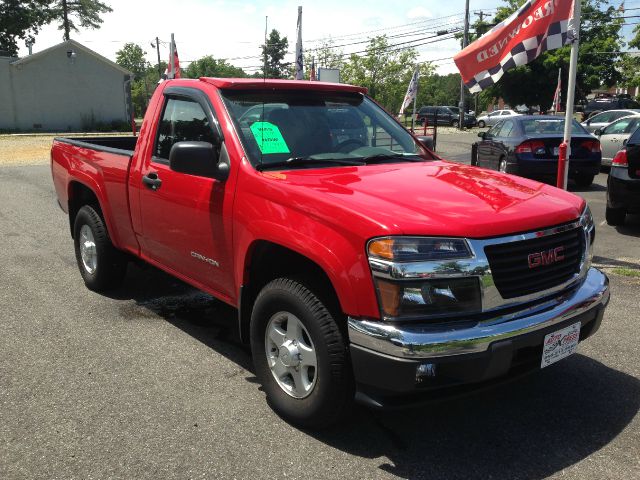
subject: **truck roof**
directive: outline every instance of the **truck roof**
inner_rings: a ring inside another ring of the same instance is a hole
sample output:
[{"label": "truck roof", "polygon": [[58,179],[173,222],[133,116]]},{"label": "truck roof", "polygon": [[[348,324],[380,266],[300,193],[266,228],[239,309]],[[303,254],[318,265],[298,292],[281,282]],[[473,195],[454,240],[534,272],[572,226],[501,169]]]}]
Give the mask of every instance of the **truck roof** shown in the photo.
[{"label": "truck roof", "polygon": [[213,85],[219,88],[228,89],[263,89],[266,87],[271,89],[292,90],[310,90],[323,91],[367,93],[367,88],[358,86],[343,84],[302,80],[261,79],[255,78],[223,78],[201,77],[199,80]]}]

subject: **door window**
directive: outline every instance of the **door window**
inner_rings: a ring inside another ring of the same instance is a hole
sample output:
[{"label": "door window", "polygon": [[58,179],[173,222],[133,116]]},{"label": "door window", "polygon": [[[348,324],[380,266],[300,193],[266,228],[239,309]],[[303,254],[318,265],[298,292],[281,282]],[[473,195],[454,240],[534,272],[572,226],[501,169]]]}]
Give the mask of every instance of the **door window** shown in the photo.
[{"label": "door window", "polygon": [[501,116],[506,116],[510,115],[510,112],[508,111],[503,111],[501,114]]},{"label": "door window", "polygon": [[500,129],[498,133],[496,133],[496,136],[503,137],[509,137],[513,135],[513,133],[515,125],[513,120],[506,120],[501,123],[502,127]]},{"label": "door window", "polygon": [[155,157],[164,160],[168,160],[171,148],[175,143],[185,141],[201,141],[213,144],[217,143],[212,127],[206,114],[200,104],[194,101],[185,99],[168,98],[166,102],[163,114],[158,130],[158,135],[154,153]]},{"label": "door window", "polygon": [[608,123],[612,121],[612,113],[610,112],[603,112],[592,117],[589,121],[590,125],[592,123]]},{"label": "door window", "polygon": [[616,121],[610,125],[604,130],[603,134],[622,134],[629,133],[633,122],[634,124],[635,120],[632,116],[631,118],[623,118]]},{"label": "door window", "polygon": [[488,131],[486,135],[488,137],[497,137],[503,124],[503,122],[499,122]]}]

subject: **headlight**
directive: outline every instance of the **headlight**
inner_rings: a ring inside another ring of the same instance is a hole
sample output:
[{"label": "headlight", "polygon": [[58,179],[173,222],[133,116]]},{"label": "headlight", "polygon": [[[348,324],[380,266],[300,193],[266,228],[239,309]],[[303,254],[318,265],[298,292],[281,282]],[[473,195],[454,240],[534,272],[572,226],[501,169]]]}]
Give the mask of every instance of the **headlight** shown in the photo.
[{"label": "headlight", "polygon": [[475,257],[466,239],[456,238],[424,237],[399,237],[374,238],[367,244],[367,252],[374,279],[381,315],[384,320],[403,320],[428,317],[434,318],[461,313],[476,313],[481,311],[482,307],[479,277],[468,273],[471,260]]},{"label": "headlight", "polygon": [[369,256],[383,259],[404,262],[408,262],[438,260],[446,260],[470,258],[472,255],[466,240],[455,238],[423,237],[388,237],[371,240],[368,245],[368,252]]}]

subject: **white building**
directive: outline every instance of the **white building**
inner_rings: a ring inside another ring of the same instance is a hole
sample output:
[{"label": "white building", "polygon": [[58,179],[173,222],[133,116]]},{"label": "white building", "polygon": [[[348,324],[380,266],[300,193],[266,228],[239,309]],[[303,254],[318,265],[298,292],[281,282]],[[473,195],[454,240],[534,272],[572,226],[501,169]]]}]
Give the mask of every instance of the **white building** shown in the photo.
[{"label": "white building", "polygon": [[29,56],[21,58],[9,57],[0,57],[0,130],[41,131],[76,131],[114,122],[128,122],[130,118],[130,72],[72,39]]}]

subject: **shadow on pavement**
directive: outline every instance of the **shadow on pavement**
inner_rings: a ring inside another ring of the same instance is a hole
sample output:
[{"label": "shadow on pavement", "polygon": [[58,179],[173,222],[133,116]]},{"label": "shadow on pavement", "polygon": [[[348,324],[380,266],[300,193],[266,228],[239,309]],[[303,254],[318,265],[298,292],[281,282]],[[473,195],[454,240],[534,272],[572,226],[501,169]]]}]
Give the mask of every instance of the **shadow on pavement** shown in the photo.
[{"label": "shadow on pavement", "polygon": [[[305,433],[327,445],[351,455],[380,460],[380,469],[403,478],[455,479],[516,478],[541,479],[560,471],[586,458],[606,445],[624,430],[640,409],[640,380],[580,354],[576,354],[540,372],[492,389],[416,409],[382,412],[356,406],[348,422],[330,430]],[[237,315],[234,309],[152,267],[131,266],[124,287],[109,296],[114,299],[135,300],[121,308],[122,318],[138,318],[143,314],[159,316],[248,371],[253,369],[248,351],[240,344],[235,332]],[[255,382],[255,377],[251,376],[246,381]]]}]

